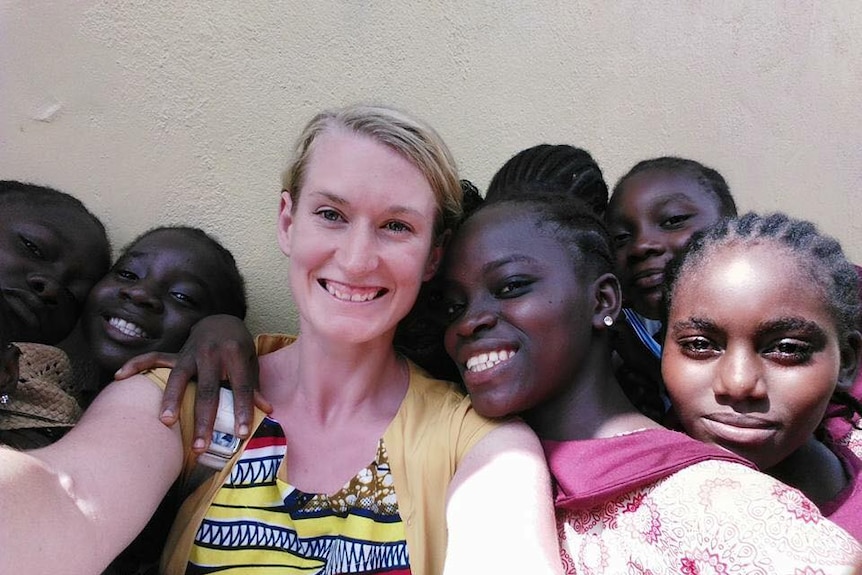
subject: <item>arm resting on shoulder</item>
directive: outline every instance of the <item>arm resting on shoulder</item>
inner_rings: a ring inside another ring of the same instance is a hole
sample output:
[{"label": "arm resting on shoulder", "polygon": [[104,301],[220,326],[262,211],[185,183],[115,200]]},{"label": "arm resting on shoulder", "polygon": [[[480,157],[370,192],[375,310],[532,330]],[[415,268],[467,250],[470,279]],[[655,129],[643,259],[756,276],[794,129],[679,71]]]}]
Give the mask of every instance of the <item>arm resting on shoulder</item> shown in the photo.
[{"label": "arm resting on shoulder", "polygon": [[446,516],[449,536],[445,569],[445,575],[466,573],[525,574],[560,574],[562,570],[553,507],[551,481],[540,442],[524,423],[512,421],[493,430],[473,447],[460,464],[449,488]]},{"label": "arm resting on shoulder", "polygon": [[0,573],[39,573],[90,574],[100,572],[142,529],[181,470],[183,455],[179,426],[167,428],[157,419],[162,393],[158,386],[144,376],[137,376],[126,381],[112,384],[101,393],[76,426],[62,439],[49,447],[29,452],[17,452],[7,449],[0,450],[0,515]]}]

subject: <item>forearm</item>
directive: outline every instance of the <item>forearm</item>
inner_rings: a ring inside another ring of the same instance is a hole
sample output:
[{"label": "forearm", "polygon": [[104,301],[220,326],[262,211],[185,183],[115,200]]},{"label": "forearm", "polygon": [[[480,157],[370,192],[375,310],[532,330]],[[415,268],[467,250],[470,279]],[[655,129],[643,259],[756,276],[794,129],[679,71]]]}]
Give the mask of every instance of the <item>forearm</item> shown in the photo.
[{"label": "forearm", "polygon": [[0,573],[39,573],[90,574],[100,572],[141,530],[180,471],[182,459],[180,431],[165,427],[157,419],[161,390],[141,375],[122,384],[109,386],[85,413],[78,425],[59,441],[43,449],[22,453],[4,449],[0,453],[0,518]]},{"label": "forearm", "polygon": [[447,524],[449,532],[445,575],[457,575],[462,573],[531,574],[560,574],[562,570],[552,502],[551,482],[540,444],[531,431],[522,424],[511,423],[494,430],[474,447],[459,467],[451,486],[447,504]]},{"label": "forearm", "polygon": [[[76,494],[76,483],[67,475],[57,472],[34,455],[3,448],[0,452],[0,491],[5,494],[0,499],[0,549],[0,573],[95,573],[105,566],[96,559],[105,555],[93,549],[98,546],[99,538],[93,534],[98,519],[92,508]],[[64,554],[66,549],[88,550],[84,553]]]}]

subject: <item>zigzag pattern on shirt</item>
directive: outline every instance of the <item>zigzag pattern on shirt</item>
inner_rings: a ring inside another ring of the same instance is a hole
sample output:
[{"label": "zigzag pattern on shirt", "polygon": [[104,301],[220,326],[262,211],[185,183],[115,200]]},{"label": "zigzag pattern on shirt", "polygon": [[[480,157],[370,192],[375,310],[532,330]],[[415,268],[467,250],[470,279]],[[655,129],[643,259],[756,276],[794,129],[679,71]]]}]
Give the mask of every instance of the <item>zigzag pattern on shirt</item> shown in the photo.
[{"label": "zigzag pattern on shirt", "polygon": [[227,487],[256,484],[274,483],[279,466],[283,458],[281,455],[269,455],[269,456],[254,458],[243,458],[237,461],[230,473],[224,484]]},{"label": "zigzag pattern on shirt", "polygon": [[197,545],[210,548],[241,549],[265,549],[282,550],[303,557],[320,560],[325,563],[324,574],[352,573],[362,573],[385,568],[409,567],[409,558],[405,541],[380,543],[350,540],[343,537],[324,536],[302,539],[292,530],[250,521],[220,522],[204,520],[195,537]]}]

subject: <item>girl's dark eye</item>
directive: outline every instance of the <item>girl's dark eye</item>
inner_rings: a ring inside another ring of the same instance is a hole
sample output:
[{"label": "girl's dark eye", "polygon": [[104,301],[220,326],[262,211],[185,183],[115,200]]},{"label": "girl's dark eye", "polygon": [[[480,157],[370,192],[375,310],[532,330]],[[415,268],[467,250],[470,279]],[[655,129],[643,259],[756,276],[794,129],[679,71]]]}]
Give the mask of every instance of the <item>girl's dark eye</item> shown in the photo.
[{"label": "girl's dark eye", "polygon": [[631,234],[627,233],[621,233],[613,235],[613,243],[615,248],[620,248],[624,246],[631,238]]},{"label": "girl's dark eye", "polygon": [[114,272],[118,277],[124,280],[130,281],[134,281],[138,279],[138,276],[134,273],[130,271],[123,269],[119,269]]},{"label": "girl's dark eye", "polygon": [[717,346],[707,338],[702,336],[694,336],[680,340],[678,344],[684,354],[697,359],[702,358],[711,357],[719,352]]},{"label": "girl's dark eye", "polygon": [[451,301],[445,301],[443,307],[443,314],[447,323],[451,323],[459,317],[461,316],[466,306],[462,302]]},{"label": "girl's dark eye", "polygon": [[193,306],[197,305],[195,299],[184,293],[180,292],[171,292],[171,295],[177,300],[186,305]]},{"label": "girl's dark eye", "polygon": [[814,353],[815,349],[811,344],[801,341],[793,339],[782,339],[770,347],[765,350],[765,354],[773,358],[782,363],[795,364],[800,364],[805,363],[810,360]]},{"label": "girl's dark eye", "polygon": [[35,256],[40,259],[44,259],[45,256],[39,246],[24,236],[19,236],[21,241],[28,250]]},{"label": "girl's dark eye", "polygon": [[518,278],[514,279],[507,280],[497,291],[496,294],[499,297],[516,297],[522,294],[524,290],[532,284],[533,280],[522,278]]},{"label": "girl's dark eye", "polygon": [[682,214],[669,217],[663,220],[660,226],[665,229],[676,229],[680,227],[693,216],[689,214]]}]

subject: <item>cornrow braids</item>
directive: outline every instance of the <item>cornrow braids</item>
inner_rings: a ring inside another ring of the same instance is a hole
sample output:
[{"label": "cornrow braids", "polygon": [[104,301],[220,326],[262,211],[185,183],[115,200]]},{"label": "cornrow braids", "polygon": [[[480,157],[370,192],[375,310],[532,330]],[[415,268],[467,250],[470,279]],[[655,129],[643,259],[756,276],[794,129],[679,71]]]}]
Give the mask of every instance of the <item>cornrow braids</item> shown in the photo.
[{"label": "cornrow braids", "polygon": [[524,206],[536,216],[536,224],[539,229],[549,230],[568,245],[570,253],[577,264],[584,267],[585,271],[596,276],[613,272],[612,242],[602,218],[586,203],[553,186],[537,189],[527,184],[515,184],[501,190],[501,195],[495,201],[488,201],[474,213],[478,212],[490,205],[508,203]]},{"label": "cornrow braids", "polygon": [[600,216],[604,214],[608,201],[608,188],[598,164],[586,150],[568,145],[541,144],[521,151],[507,161],[493,177],[486,193],[486,200],[495,202],[518,190],[512,186],[516,184],[532,184],[538,187],[546,186],[546,191],[570,196],[580,200],[594,213]]},{"label": "cornrow braids", "polygon": [[[694,236],[683,251],[667,266],[663,322],[667,324],[667,315],[673,302],[674,293],[682,277],[702,265],[707,265],[711,256],[720,250],[729,246],[749,246],[765,242],[771,242],[793,255],[797,263],[821,290],[825,302],[836,325],[840,341],[859,329],[860,311],[858,276],[854,267],[847,259],[838,241],[819,232],[814,223],[793,218],[782,213],[762,215],[751,212],[737,218],[723,219],[714,226]],[[845,412],[862,413],[862,405],[848,394],[839,390],[833,396],[833,401],[845,407]]]},{"label": "cornrow braids", "polygon": [[721,217],[737,217],[737,207],[724,177],[717,171],[694,160],[672,156],[664,156],[641,161],[633,167],[618,181],[613,190],[615,196],[630,179],[639,174],[647,172],[663,172],[682,175],[692,178],[704,190],[713,194],[718,202]]}]

